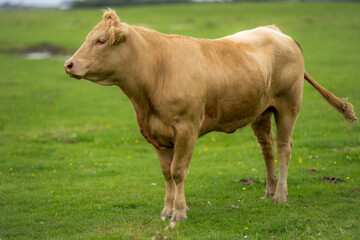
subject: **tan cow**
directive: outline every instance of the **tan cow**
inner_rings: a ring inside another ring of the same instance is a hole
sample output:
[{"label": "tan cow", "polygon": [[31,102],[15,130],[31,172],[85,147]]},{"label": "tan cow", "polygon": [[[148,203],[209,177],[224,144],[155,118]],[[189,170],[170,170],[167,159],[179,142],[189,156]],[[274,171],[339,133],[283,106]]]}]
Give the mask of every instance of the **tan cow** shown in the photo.
[{"label": "tan cow", "polygon": [[[274,202],[285,202],[287,198],[287,182],[288,166],[292,144],[292,132],[301,104],[304,78],[336,109],[350,122],[358,122],[352,105],[338,98],[315,82],[304,70],[304,59],[301,49],[293,39],[282,33],[274,26],[260,27],[215,40],[199,39],[176,35],[167,35],[143,28],[131,26],[121,21],[113,10],[104,11],[103,18],[88,35],[82,46],[65,64],[65,69],[69,76],[80,79],[84,78],[103,85],[118,85],[129,98],[134,106],[140,131],[147,141],[154,146],[159,158],[166,184],[165,206],[162,212],[162,218],[170,217],[175,221],[187,219],[187,207],[184,194],[184,182],[196,140],[207,132],[216,131],[231,133],[240,128],[250,124],[258,141],[264,158],[267,171],[265,196],[274,196]],[[271,128],[271,117],[275,114],[279,168],[279,180],[276,179],[274,156],[274,138]]]}]

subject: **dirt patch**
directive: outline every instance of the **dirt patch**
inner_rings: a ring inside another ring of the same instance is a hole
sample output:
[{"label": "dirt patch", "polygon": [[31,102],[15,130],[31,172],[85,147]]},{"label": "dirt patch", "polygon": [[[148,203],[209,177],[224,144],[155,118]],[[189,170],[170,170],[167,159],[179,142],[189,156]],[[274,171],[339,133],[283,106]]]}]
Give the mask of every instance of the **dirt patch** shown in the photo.
[{"label": "dirt patch", "polygon": [[312,173],[316,172],[318,170],[315,168],[310,168],[308,169],[302,169],[305,171]]},{"label": "dirt patch", "polygon": [[334,184],[341,182],[342,182],[346,181],[340,178],[334,177],[329,177],[325,176],[320,178],[315,178],[314,181],[321,181],[319,180],[331,183],[336,183]]},{"label": "dirt patch", "polygon": [[23,49],[19,49],[19,53],[24,54],[26,54],[36,52],[48,52],[54,55],[63,54],[67,53],[67,49],[63,47],[54,45],[49,43],[41,43],[41,44],[30,46]]},{"label": "dirt patch", "polygon": [[19,48],[14,48],[4,51],[2,51],[3,53],[21,56],[28,59],[39,59],[55,57],[61,57],[65,58],[73,52],[73,50],[60,46],[48,43],[40,43],[40,44]]},{"label": "dirt patch", "polygon": [[246,178],[244,179],[238,179],[234,180],[235,182],[245,185],[252,185],[253,183],[253,182],[252,178]]}]

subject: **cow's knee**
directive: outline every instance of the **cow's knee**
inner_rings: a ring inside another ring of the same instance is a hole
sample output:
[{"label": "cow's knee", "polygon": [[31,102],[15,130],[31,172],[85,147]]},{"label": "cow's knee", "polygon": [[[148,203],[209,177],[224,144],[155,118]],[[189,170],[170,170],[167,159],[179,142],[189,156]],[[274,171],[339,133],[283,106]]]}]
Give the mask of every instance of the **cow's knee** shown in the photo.
[{"label": "cow's knee", "polygon": [[176,183],[174,184],[178,184],[184,181],[186,176],[186,170],[180,169],[172,169],[171,174],[171,176],[173,180]]},{"label": "cow's knee", "polygon": [[169,181],[172,180],[171,170],[169,169],[162,169],[163,176],[165,181]]}]

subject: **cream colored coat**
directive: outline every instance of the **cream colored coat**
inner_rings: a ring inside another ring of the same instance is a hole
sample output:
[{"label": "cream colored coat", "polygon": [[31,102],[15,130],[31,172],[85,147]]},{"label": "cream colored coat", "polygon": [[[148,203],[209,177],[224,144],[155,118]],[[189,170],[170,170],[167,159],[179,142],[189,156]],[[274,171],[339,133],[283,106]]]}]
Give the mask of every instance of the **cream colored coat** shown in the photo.
[{"label": "cream colored coat", "polygon": [[[303,54],[298,44],[290,37],[282,33],[274,26],[260,27],[215,40],[199,39],[176,35],[166,35],[143,28],[130,26],[121,22],[114,11],[109,10],[104,13],[103,20],[91,31],[83,45],[65,64],[65,70],[71,77],[84,78],[103,85],[118,85],[133,103],[141,133],[155,148],[159,158],[166,184],[165,206],[161,214],[163,218],[170,217],[174,220],[182,220],[187,218],[186,213],[187,209],[184,192],[184,184],[195,142],[203,134],[213,131],[233,132],[237,129],[250,124],[260,145],[267,169],[266,196],[274,196],[275,202],[285,202],[287,198],[287,175],[292,143],[292,131],[301,104],[304,78],[308,81],[349,121],[357,121],[351,105],[339,99],[316,83],[305,71]],[[279,180],[276,179],[274,156],[274,139],[271,127],[271,118],[274,113],[276,122],[279,169]]]}]

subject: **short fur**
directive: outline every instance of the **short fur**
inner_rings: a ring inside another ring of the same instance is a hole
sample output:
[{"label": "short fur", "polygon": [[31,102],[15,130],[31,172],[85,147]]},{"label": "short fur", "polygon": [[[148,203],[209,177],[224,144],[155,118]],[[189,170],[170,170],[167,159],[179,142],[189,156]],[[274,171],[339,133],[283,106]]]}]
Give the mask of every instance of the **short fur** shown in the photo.
[{"label": "short fur", "polygon": [[[200,39],[176,35],[167,35],[143,28],[130,26],[121,22],[114,11],[109,10],[104,13],[103,20],[94,28],[78,51],[65,64],[65,69],[70,76],[77,78],[84,78],[103,85],[118,85],[129,98],[134,106],[141,133],[147,141],[153,145],[159,158],[166,185],[166,192],[164,208],[162,212],[162,217],[170,217],[174,220],[183,220],[187,218],[186,213],[187,209],[184,192],[184,183],[196,140],[207,132],[216,131],[231,133],[242,127],[250,124],[260,146],[267,170],[265,195],[274,197],[274,202],[285,202],[287,198],[287,181],[288,167],[293,143],[292,132],[302,100],[304,77],[336,109],[350,122],[357,121],[352,105],[336,97],[317,83],[305,72],[303,54],[297,43],[291,38],[283,33],[274,25],[252,29],[214,40]],[[279,166],[279,180],[276,179],[274,135],[271,128],[273,114],[276,122],[276,138]],[[97,44],[99,38],[108,40],[109,42]],[[117,45],[115,39],[122,39]]]}]

